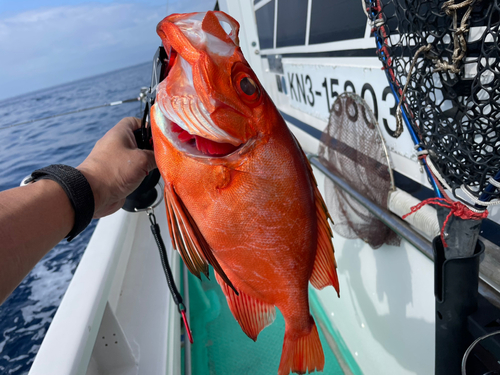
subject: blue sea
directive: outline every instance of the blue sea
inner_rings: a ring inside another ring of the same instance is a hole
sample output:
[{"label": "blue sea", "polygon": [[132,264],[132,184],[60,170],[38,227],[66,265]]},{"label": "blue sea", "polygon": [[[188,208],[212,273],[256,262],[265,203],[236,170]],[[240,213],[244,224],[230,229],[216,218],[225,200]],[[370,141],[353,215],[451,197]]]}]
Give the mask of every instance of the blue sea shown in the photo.
[{"label": "blue sea", "polygon": [[[70,243],[63,240],[43,258],[0,308],[0,374],[27,374],[55,313],[77,267],[96,225],[95,219],[88,228]],[[141,117],[139,101],[74,114],[0,130],[0,191],[18,186],[22,179],[36,169],[52,164],[59,163],[77,167],[92,150],[94,143],[122,118],[129,116]],[[151,63],[143,64],[0,101],[0,127],[7,125],[122,100],[138,97],[141,87],[149,86],[151,75]]]}]

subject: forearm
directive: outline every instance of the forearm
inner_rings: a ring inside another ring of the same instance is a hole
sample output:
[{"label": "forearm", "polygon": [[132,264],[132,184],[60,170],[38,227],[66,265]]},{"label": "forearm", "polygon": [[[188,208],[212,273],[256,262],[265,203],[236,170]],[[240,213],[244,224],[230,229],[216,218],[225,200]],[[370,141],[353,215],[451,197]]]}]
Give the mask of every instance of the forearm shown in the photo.
[{"label": "forearm", "polygon": [[70,232],[74,223],[74,212],[68,197],[58,183],[51,180],[42,179],[26,186],[11,189],[0,193],[0,305],[16,287],[41,258]]},{"label": "forearm", "polygon": [[[0,192],[0,305],[43,256],[60,241],[70,233],[75,234],[88,222],[88,210],[82,210],[85,200],[74,201],[77,217],[75,229],[75,212],[69,197],[74,200],[75,194],[82,194],[81,187],[63,184],[69,191],[68,196],[58,182],[47,179],[40,179],[26,186]],[[153,150],[138,150],[133,131],[141,127],[141,120],[129,117],[122,120],[110,130],[98,141],[90,154],[77,168],[84,176],[90,186],[94,200],[93,217],[98,218],[111,214],[123,206],[126,197],[138,187],[148,172],[155,168],[155,162]],[[58,176],[66,183],[74,180],[66,175],[61,177],[58,171]]]}]

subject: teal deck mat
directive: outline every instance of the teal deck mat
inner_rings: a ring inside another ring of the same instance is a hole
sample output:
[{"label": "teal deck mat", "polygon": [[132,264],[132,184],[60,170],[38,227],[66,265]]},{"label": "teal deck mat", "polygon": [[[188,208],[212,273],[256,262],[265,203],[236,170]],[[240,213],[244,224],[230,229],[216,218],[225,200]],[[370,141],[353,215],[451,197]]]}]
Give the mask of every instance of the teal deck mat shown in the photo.
[{"label": "teal deck mat", "polygon": [[[202,281],[189,274],[189,281],[191,328],[193,332],[194,340],[192,347],[192,374],[201,375],[276,375],[278,371],[285,328],[284,318],[278,310],[275,322],[262,331],[255,342],[245,335],[229,310],[224,296],[212,273],[208,281],[205,277]],[[319,327],[318,329],[325,356],[325,366],[323,372],[314,372],[310,374],[338,375],[344,374]]]}]

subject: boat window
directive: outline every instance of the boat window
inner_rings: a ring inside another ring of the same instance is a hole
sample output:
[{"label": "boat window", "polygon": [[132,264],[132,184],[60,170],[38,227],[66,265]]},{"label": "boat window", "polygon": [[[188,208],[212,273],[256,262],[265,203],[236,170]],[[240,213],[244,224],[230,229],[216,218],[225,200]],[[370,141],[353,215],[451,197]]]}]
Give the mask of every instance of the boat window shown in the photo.
[{"label": "boat window", "polygon": [[308,2],[303,0],[289,0],[278,2],[277,33],[276,48],[281,47],[301,45],[305,44],[307,17],[307,8]]},{"label": "boat window", "polygon": [[273,0],[268,3],[260,8],[255,12],[257,23],[258,32],[260,49],[274,48],[274,26],[275,0]]},{"label": "boat window", "polygon": [[367,20],[366,16],[359,1],[347,0],[340,0],[336,1],[326,0],[312,0],[311,17],[310,25],[309,44],[315,44],[336,41],[363,38],[365,31]]}]

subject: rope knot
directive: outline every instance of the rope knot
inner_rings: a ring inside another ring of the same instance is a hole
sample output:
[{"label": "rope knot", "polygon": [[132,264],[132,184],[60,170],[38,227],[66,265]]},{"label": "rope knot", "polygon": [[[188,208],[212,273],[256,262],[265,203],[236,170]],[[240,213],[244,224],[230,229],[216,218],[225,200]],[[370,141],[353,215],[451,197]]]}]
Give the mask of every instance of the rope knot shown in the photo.
[{"label": "rope knot", "polygon": [[451,209],[451,213],[455,216],[465,219],[469,218],[467,217],[467,211],[473,212],[466,207],[466,206],[460,202],[456,201],[457,202],[453,202],[450,209]]},{"label": "rope knot", "polygon": [[488,215],[488,211],[486,210],[479,212],[475,212],[470,209],[464,204],[458,201],[451,201],[450,199],[442,198],[430,198],[423,201],[412,207],[409,213],[405,214],[402,218],[403,219],[416,212],[424,206],[428,204],[436,205],[442,207],[450,209],[450,211],[446,217],[442,226],[440,234],[443,245],[446,249],[448,246],[445,240],[445,229],[449,220],[453,215],[464,220],[480,220],[485,219]]},{"label": "rope knot", "polygon": [[463,25],[465,26],[461,26],[456,29],[455,32],[456,35],[463,35],[468,32],[468,28],[467,25]]}]

